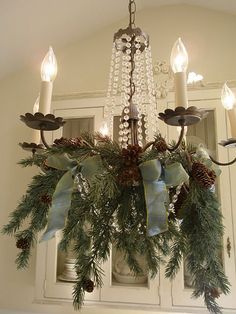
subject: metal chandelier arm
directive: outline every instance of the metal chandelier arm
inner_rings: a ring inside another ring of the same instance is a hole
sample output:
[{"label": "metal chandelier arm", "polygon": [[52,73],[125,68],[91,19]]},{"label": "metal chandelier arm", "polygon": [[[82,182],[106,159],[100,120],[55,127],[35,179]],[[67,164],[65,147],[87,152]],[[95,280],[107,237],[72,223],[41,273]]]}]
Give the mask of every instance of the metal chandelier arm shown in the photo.
[{"label": "metal chandelier arm", "polygon": [[47,149],[51,148],[50,147],[47,143],[44,135],[44,130],[42,129],[40,129],[40,134],[42,142]]},{"label": "metal chandelier arm", "polygon": [[211,156],[209,156],[212,162],[220,166],[229,166],[235,163],[236,162],[236,158],[235,158],[229,162],[225,162],[224,164],[224,162],[220,162],[216,160]]},{"label": "metal chandelier arm", "polygon": [[152,142],[148,142],[143,148],[144,153],[149,147],[151,147],[154,143],[155,145],[155,141],[150,141]]},{"label": "metal chandelier arm", "polygon": [[179,122],[181,129],[180,135],[178,140],[176,144],[172,147],[168,146],[167,148],[169,152],[172,152],[179,148],[179,147],[183,140],[185,131],[185,119],[180,119]]},{"label": "metal chandelier arm", "polygon": [[[180,123],[181,130],[179,138],[177,142],[174,146],[167,146],[167,150],[170,152],[172,152],[179,148],[179,147],[182,142],[184,137],[185,127],[185,121],[186,120],[182,119],[180,120],[179,121],[179,125]],[[150,147],[155,144],[155,141],[150,141],[152,142],[148,142],[143,148],[143,151],[145,151]]]}]

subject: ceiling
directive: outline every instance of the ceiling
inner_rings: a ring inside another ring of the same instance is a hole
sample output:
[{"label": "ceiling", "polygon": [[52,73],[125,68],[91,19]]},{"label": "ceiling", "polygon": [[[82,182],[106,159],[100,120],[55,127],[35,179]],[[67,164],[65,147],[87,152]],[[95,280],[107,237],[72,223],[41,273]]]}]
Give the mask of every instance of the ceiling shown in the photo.
[{"label": "ceiling", "polygon": [[[85,37],[127,16],[127,6],[128,0],[0,0],[0,36],[1,40],[0,57],[0,78],[36,60],[38,61],[44,55],[49,43],[54,47],[59,48]],[[236,0],[136,0],[137,7],[139,10],[153,7],[157,7],[165,5],[182,4],[196,5],[226,12],[236,15]]]}]

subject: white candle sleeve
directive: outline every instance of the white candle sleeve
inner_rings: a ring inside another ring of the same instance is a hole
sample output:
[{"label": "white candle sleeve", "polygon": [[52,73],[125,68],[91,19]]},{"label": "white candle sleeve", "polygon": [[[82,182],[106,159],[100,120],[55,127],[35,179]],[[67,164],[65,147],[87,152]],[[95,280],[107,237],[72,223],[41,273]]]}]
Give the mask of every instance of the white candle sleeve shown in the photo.
[{"label": "white candle sleeve", "polygon": [[40,144],[40,138],[41,140],[40,135],[40,131],[35,129],[33,129],[32,132],[32,143],[39,144]]},{"label": "white candle sleeve", "polygon": [[177,72],[174,74],[175,92],[175,107],[181,106],[187,108],[188,106],[187,90],[186,79],[186,73],[184,72]]},{"label": "white candle sleeve", "polygon": [[52,94],[53,83],[51,82],[45,81],[41,81],[41,85],[39,101],[39,112],[43,113],[45,115],[49,113],[50,113],[51,102]]},{"label": "white candle sleeve", "polygon": [[236,139],[236,107],[231,108],[233,109],[227,110],[230,123],[231,131],[231,137]]}]

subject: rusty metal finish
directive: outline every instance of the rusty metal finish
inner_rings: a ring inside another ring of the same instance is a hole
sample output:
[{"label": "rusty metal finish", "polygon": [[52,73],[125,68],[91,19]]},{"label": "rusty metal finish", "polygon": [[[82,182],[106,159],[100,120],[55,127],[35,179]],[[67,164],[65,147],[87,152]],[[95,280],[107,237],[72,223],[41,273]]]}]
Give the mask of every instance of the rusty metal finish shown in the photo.
[{"label": "rusty metal finish", "polygon": [[[117,44],[116,45],[117,50],[122,50],[124,53],[126,50],[126,43],[128,42],[127,38],[130,37],[135,43],[135,41],[139,42],[141,46],[139,49],[142,53],[143,52],[145,48],[149,46],[149,36],[138,27],[135,26],[135,21],[136,5],[134,0],[130,0],[128,8],[129,8],[129,24],[127,28],[123,29],[119,29],[114,35],[113,41]],[[121,40],[122,44],[118,45],[116,41]],[[136,51],[135,45],[133,45],[133,50]]]},{"label": "rusty metal finish", "polygon": [[59,128],[65,124],[65,121],[60,117],[56,117],[52,114],[47,114],[45,115],[39,112],[36,112],[34,115],[30,113],[26,113],[25,115],[21,115],[20,118],[20,120],[24,122],[27,126],[33,129],[48,131],[51,131],[59,129]]},{"label": "rusty metal finish", "polygon": [[185,121],[184,119],[180,119],[179,122],[179,126],[181,126],[181,130],[179,138],[176,144],[175,145],[170,147],[170,146],[167,147],[168,151],[172,152],[179,148],[179,147],[181,144],[183,140],[185,131]]},{"label": "rusty metal finish", "polygon": [[129,7],[128,5],[129,11],[129,26],[132,27],[130,28],[135,27],[135,21],[136,5],[135,0],[129,0]]},{"label": "rusty metal finish", "polygon": [[24,143],[19,143],[19,146],[26,151],[31,151],[33,154],[37,152],[41,152],[45,149],[44,148],[42,144],[31,143],[23,142]]},{"label": "rusty metal finish", "polygon": [[236,148],[236,139],[234,138],[230,138],[226,140],[223,140],[218,144],[226,148]]},{"label": "rusty metal finish", "polygon": [[203,109],[199,109],[194,106],[192,106],[187,108],[181,107],[176,107],[175,110],[170,109],[166,109],[163,113],[159,113],[159,119],[163,120],[166,124],[174,126],[181,126],[179,122],[184,119],[185,126],[187,126],[192,125],[197,123],[206,117],[208,113]]},{"label": "rusty metal finish", "polygon": [[148,47],[149,45],[149,35],[143,31],[139,28],[131,28],[129,25],[127,28],[123,29],[119,29],[114,35],[113,40],[114,42],[119,39],[123,40],[122,41],[122,42],[127,43],[127,38],[128,36],[132,38],[133,37],[135,37],[137,40],[138,36],[143,44],[146,42],[146,45],[144,46]]},{"label": "rusty metal finish", "polygon": [[42,129],[40,129],[40,134],[42,142],[47,149],[51,148],[50,147],[47,143],[44,135],[44,130]]},{"label": "rusty metal finish", "polygon": [[213,163],[214,163],[220,166],[228,166],[234,164],[236,162],[236,158],[235,158],[229,162],[221,162],[216,160],[211,156],[209,156]]}]

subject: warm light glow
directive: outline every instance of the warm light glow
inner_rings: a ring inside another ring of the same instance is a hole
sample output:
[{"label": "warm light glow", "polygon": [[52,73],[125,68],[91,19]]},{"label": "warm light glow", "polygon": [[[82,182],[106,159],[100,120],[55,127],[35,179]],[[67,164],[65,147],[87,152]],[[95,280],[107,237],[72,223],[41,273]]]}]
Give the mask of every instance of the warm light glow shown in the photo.
[{"label": "warm light glow", "polygon": [[235,95],[234,94],[231,89],[227,86],[226,82],[223,86],[221,94],[221,101],[225,109],[228,110],[232,109],[236,101]]},{"label": "warm light glow", "polygon": [[38,96],[34,104],[33,109],[33,114],[34,114],[39,111],[39,96]]},{"label": "warm light glow", "polygon": [[57,74],[57,61],[54,53],[52,47],[49,47],[49,50],[44,59],[41,66],[41,75],[42,81],[53,82]]},{"label": "warm light glow", "polygon": [[203,80],[203,76],[199,74],[197,74],[194,72],[189,72],[187,82],[187,84],[193,84],[195,83]]},{"label": "warm light glow", "polygon": [[181,38],[178,38],[173,47],[171,53],[170,62],[172,69],[174,73],[181,72],[186,72],[188,65],[188,55],[185,47],[182,41],[181,42]]},{"label": "warm light glow", "polygon": [[99,130],[99,131],[102,135],[102,136],[106,137],[104,136],[108,136],[109,132],[109,130],[106,122],[104,121],[101,126]]},{"label": "warm light glow", "polygon": [[[179,135],[180,135],[182,127],[181,129],[181,126],[177,126],[177,128],[176,128]],[[186,136],[188,129],[188,128],[186,125],[184,128],[184,136]]]}]

